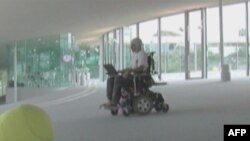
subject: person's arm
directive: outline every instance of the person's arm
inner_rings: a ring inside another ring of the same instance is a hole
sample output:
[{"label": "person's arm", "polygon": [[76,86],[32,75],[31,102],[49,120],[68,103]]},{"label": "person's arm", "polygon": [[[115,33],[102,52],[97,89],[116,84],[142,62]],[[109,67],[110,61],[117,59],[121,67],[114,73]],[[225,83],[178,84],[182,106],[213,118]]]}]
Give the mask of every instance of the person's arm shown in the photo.
[{"label": "person's arm", "polygon": [[130,70],[131,72],[135,73],[139,73],[144,71],[145,70],[145,66],[143,65],[142,65],[138,67]]},{"label": "person's arm", "polygon": [[130,73],[132,69],[134,64],[133,59],[134,61],[134,54],[133,54],[130,62],[128,67],[122,70],[117,71],[120,73],[124,73],[129,71]]},{"label": "person's arm", "polygon": [[136,73],[145,71],[147,68],[147,66],[143,65],[140,66],[136,68],[133,68],[135,69],[128,67],[130,68],[125,68],[125,69],[118,71],[121,73],[127,72],[130,73]]},{"label": "person's arm", "polygon": [[[148,61],[147,58],[148,60],[148,55],[145,53],[142,55],[136,60],[136,57],[133,56],[130,64],[130,68],[127,68],[119,72],[123,73],[122,74],[124,78],[125,77],[126,78],[129,74],[134,73],[139,73],[143,72],[147,69],[148,65]],[[134,61],[138,61],[137,64],[138,62],[140,66],[136,68],[133,68],[133,67],[136,62]]]},{"label": "person's arm", "polygon": [[123,71],[123,72],[127,74],[127,75],[131,73],[140,73],[146,71],[148,67],[148,59],[147,61],[148,57],[147,54],[145,54],[141,56],[140,57],[139,59],[141,60],[138,61],[140,65],[139,67],[135,68],[131,69],[133,68],[128,68]]},{"label": "person's arm", "polygon": [[123,73],[129,71],[133,70],[131,69],[133,68],[126,68],[122,70],[117,71],[120,73]]}]

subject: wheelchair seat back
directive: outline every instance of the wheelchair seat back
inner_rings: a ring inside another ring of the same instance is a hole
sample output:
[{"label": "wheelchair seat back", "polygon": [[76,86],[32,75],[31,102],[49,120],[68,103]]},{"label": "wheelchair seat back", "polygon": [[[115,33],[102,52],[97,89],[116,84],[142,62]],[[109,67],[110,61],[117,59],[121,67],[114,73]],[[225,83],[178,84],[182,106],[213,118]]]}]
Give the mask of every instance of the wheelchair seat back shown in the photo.
[{"label": "wheelchair seat back", "polygon": [[148,64],[147,73],[151,74],[155,74],[156,73],[155,68],[155,62],[153,57],[155,52],[150,52],[147,59]]}]

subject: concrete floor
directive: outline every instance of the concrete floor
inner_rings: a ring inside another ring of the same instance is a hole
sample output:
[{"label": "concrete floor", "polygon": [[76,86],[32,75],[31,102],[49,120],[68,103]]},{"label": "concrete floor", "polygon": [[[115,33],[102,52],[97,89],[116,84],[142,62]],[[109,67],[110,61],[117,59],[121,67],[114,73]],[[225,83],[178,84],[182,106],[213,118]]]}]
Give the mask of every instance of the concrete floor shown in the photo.
[{"label": "concrete floor", "polygon": [[230,82],[223,83],[218,80],[199,80],[172,82],[165,86],[160,86],[154,87],[151,89],[162,93],[166,101],[170,106],[170,111],[166,114],[153,111],[148,116],[142,116],[134,114],[129,117],[124,117],[121,113],[117,116],[112,116],[109,111],[99,109],[99,105],[106,101],[105,94],[105,85],[103,84],[88,87],[78,88],[71,88],[61,91],[61,93],[54,95],[47,95],[31,99],[14,104],[0,105],[0,113],[20,103],[31,103],[37,105],[46,110],[51,118],[54,127],[55,135],[55,141],[131,141],[139,141],[137,140],[150,141],[154,140],[159,141],[219,141],[223,140],[223,128],[224,124],[250,124],[250,81],[247,77],[242,79],[235,79]]}]

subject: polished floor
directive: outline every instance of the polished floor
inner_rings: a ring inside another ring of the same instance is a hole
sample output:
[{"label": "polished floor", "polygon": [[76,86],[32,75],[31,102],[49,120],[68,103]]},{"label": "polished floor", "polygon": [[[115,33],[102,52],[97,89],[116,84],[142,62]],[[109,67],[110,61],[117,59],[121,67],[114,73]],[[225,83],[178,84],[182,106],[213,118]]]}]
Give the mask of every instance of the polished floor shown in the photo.
[{"label": "polished floor", "polygon": [[153,111],[148,116],[142,116],[134,114],[129,117],[124,117],[121,113],[117,116],[112,116],[109,111],[99,109],[99,105],[105,101],[105,84],[101,83],[84,87],[79,87],[63,89],[52,95],[46,95],[30,99],[13,104],[0,105],[0,113],[20,103],[31,103],[39,106],[47,112],[51,118],[54,127],[55,135],[55,141],[131,141],[150,141],[154,140],[161,141],[218,141],[223,140],[223,126],[226,124],[250,124],[250,78],[242,78],[240,79],[234,79],[229,82],[221,82],[218,80],[202,80],[182,81],[170,82],[165,86],[159,86],[151,88],[155,91],[158,91],[162,93],[167,102],[170,106],[170,111],[166,114]]}]

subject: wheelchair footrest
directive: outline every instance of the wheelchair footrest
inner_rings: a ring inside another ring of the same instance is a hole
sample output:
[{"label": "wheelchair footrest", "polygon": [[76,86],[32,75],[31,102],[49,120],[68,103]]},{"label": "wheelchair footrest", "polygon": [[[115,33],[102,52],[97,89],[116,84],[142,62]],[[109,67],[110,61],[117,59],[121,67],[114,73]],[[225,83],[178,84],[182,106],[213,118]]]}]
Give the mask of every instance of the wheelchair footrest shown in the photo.
[{"label": "wheelchair footrest", "polygon": [[167,85],[167,82],[154,82],[153,85]]}]

